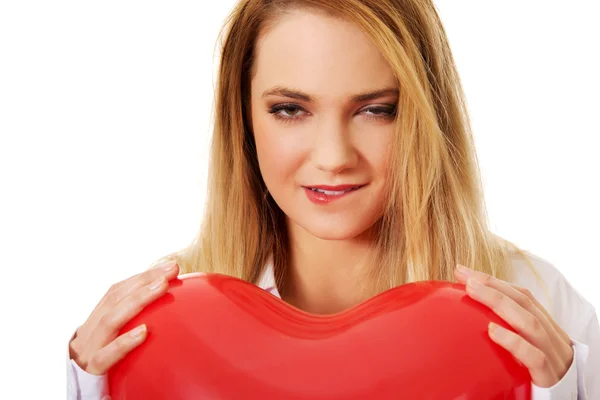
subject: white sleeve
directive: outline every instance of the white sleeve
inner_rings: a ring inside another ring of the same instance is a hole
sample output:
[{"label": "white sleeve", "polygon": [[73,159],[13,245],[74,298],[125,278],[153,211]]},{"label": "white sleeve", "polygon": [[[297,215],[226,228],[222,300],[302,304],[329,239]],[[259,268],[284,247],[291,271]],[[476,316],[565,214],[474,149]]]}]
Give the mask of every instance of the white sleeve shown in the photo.
[{"label": "white sleeve", "polygon": [[578,390],[579,372],[581,353],[587,354],[587,346],[577,343],[573,343],[574,356],[571,365],[562,379],[553,386],[548,388],[542,388],[532,383],[532,400],[587,400],[587,397],[578,395]]},{"label": "white sleeve", "polygon": [[579,396],[578,400],[600,400],[600,326],[597,315],[593,309],[590,317],[584,326],[583,332],[580,336],[582,340],[572,340],[577,345],[579,350],[577,359]]},{"label": "white sleeve", "polygon": [[67,350],[67,400],[111,400],[108,391],[108,381],[106,375],[93,375],[80,368],[74,360],[70,359],[68,347]]},{"label": "white sleeve", "polygon": [[600,400],[600,328],[596,314],[592,312],[590,317],[584,325],[579,340],[571,339],[574,351],[574,359],[571,366],[561,381],[551,388],[542,388],[532,385],[532,400],[560,400],[564,399],[583,400]]}]

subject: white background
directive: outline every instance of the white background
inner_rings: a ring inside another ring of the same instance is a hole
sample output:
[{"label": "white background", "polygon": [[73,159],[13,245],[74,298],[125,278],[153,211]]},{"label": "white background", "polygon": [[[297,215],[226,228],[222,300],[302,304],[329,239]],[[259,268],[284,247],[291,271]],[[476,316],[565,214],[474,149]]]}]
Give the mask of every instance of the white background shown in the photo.
[{"label": "white background", "polygon": [[[7,1],[0,2],[0,256],[2,272],[0,296],[0,384],[3,399],[64,399],[67,341],[111,284],[143,270],[156,258],[186,245],[197,231],[205,190],[207,144],[210,127],[215,42],[221,23],[234,0],[159,2],[125,1]],[[466,89],[485,184],[491,222],[495,232],[555,264],[584,296],[600,308],[599,277],[600,176],[599,77],[598,43],[600,36],[598,3],[593,1],[515,1],[494,2],[437,0]]]}]

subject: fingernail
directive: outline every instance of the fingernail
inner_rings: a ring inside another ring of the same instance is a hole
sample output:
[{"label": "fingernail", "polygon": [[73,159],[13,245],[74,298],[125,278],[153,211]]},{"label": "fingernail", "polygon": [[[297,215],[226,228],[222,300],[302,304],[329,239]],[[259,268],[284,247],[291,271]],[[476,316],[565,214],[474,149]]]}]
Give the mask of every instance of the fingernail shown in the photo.
[{"label": "fingernail", "polygon": [[498,325],[492,322],[490,322],[488,326],[488,330],[491,336],[496,337],[496,338],[500,336],[500,332],[501,332]]},{"label": "fingernail", "polygon": [[161,276],[150,284],[149,289],[154,292],[154,291],[158,291],[162,286],[165,281],[165,277]]},{"label": "fingernail", "polygon": [[129,334],[133,339],[139,339],[143,336],[147,329],[145,324],[143,324],[139,326],[130,331]]},{"label": "fingernail", "polygon": [[174,269],[177,263],[176,261],[171,261],[163,266],[162,269],[165,271],[170,271]]},{"label": "fingernail", "polygon": [[463,265],[459,264],[457,264],[457,269],[461,272],[468,275],[469,274],[473,271],[469,268]]}]

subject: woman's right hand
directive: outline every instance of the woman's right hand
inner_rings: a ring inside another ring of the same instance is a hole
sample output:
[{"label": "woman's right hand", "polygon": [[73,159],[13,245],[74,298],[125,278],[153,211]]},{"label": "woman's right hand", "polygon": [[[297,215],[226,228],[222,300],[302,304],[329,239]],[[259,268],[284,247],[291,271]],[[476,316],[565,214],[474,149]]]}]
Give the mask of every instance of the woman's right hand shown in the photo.
[{"label": "woman's right hand", "polygon": [[113,285],[100,301],[84,324],[80,326],[69,346],[70,357],[85,371],[94,375],[103,375],[115,364],[145,340],[147,331],[145,324],[140,325],[130,331],[119,336],[120,329],[149,304],[166,293],[168,286],[168,281],[177,277],[180,267],[173,261],[129,278]]}]

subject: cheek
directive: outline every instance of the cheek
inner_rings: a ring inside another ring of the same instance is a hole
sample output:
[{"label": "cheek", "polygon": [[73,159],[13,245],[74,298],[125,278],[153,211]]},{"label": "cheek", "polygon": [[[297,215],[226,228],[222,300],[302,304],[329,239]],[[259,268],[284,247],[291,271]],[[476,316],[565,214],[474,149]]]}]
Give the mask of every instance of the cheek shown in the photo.
[{"label": "cheek", "polygon": [[389,178],[390,162],[390,158],[392,153],[393,137],[395,130],[394,126],[387,129],[382,129],[375,132],[371,132],[370,140],[365,140],[361,142],[361,153],[368,168],[371,184],[367,195],[364,199],[362,210],[364,211],[362,222],[369,225],[375,222],[376,219],[380,217],[384,211],[390,182]]},{"label": "cheek", "polygon": [[388,129],[383,129],[377,132],[373,132],[369,137],[369,140],[361,140],[359,146],[361,154],[373,175],[373,179],[385,179],[389,166],[389,159],[391,151],[393,135],[393,128]]},{"label": "cheek", "polygon": [[307,152],[307,145],[306,140],[302,140],[302,134],[299,129],[295,129],[290,127],[283,129],[277,121],[268,121],[273,118],[270,116],[261,116],[254,120],[253,126],[255,134],[255,140],[258,160],[262,176],[267,186],[271,192],[275,192],[279,191],[278,186],[285,182],[293,182],[293,177],[295,173],[302,165],[305,159]]}]

